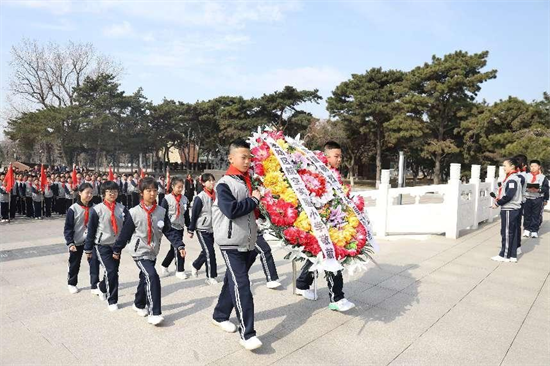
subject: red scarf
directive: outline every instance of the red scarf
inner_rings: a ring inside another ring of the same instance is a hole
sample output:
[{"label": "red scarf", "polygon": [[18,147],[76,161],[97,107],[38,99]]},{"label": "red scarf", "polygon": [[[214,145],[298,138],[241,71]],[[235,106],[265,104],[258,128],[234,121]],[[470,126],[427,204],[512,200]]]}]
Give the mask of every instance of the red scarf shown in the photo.
[{"label": "red scarf", "polygon": [[147,216],[148,232],[148,245],[151,245],[152,237],[153,236],[152,219],[151,215],[155,210],[157,206],[155,202],[149,210],[147,209],[145,204],[144,201],[141,201],[140,205],[142,209],[146,212]]},{"label": "red scarf", "polygon": [[173,195],[176,201],[176,218],[178,218],[180,214],[180,202],[182,197],[181,193],[180,195]]},{"label": "red scarf", "polygon": [[[242,176],[244,179],[249,191],[249,194],[252,194],[253,188],[252,190],[252,185],[250,176],[248,170],[245,174],[232,165],[231,164],[228,170],[227,170],[225,174],[228,175],[233,175]],[[254,211],[256,219],[259,218],[260,214],[259,210],[257,207]]]},{"label": "red scarf", "polygon": [[535,173],[530,173],[532,174],[532,178],[531,183],[535,183],[537,179],[537,176],[541,173],[539,172]]},{"label": "red scarf", "polygon": [[89,220],[89,209],[90,207],[86,205],[80,205],[84,210],[85,211],[84,218],[84,225],[86,228]]},{"label": "red scarf", "polygon": [[215,200],[215,192],[214,190],[210,191],[209,190],[205,188],[204,191],[214,202]]},{"label": "red scarf", "polygon": [[106,200],[104,200],[104,204],[111,212],[111,222],[112,228],[116,236],[118,233],[118,227],[116,219],[115,212],[116,202],[110,203]]},{"label": "red scarf", "polygon": [[507,174],[504,180],[499,188],[498,192],[497,199],[499,199],[501,198],[502,188],[503,188],[505,183],[509,177],[513,174],[517,172],[518,171],[514,171]]}]

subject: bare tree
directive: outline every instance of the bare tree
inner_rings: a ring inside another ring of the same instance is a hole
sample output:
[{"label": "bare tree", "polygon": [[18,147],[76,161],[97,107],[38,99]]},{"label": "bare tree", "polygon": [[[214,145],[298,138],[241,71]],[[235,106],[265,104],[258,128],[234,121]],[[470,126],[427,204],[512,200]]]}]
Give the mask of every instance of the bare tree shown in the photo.
[{"label": "bare tree", "polygon": [[29,102],[46,108],[50,106],[61,107],[72,105],[74,101],[74,88],[79,86],[87,76],[93,77],[100,73],[109,73],[116,76],[120,76],[123,70],[121,65],[96,51],[91,43],[80,44],[71,41],[62,46],[52,42],[42,46],[37,40],[23,39],[21,43],[12,47],[11,52],[12,57],[10,62],[13,72],[10,82],[10,88],[13,94]]}]

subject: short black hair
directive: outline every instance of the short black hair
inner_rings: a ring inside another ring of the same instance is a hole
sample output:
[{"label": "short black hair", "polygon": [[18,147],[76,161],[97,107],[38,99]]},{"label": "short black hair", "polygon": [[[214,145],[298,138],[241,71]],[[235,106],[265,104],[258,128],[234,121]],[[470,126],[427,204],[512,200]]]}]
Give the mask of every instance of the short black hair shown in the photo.
[{"label": "short black hair", "polygon": [[119,190],[119,187],[117,183],[113,181],[107,181],[101,184],[101,194],[104,195],[105,195],[107,190]]},{"label": "short black hair", "polygon": [[184,183],[184,179],[180,177],[175,177],[171,178],[171,183],[170,183],[172,187],[176,185],[178,183],[182,183],[182,184]]},{"label": "short black hair", "polygon": [[231,142],[229,146],[229,151],[231,154],[231,151],[235,149],[242,148],[250,149],[250,145],[246,140],[242,139],[239,138]]},{"label": "short black hair", "polygon": [[508,161],[510,164],[517,168],[519,168],[518,161],[515,157],[508,157],[510,158],[506,158],[502,161],[504,162]]},{"label": "short black hair", "polygon": [[328,150],[338,149],[342,150],[341,145],[336,142],[331,140],[332,141],[327,141],[324,145],[324,147],[323,147],[325,151]]},{"label": "short black hair", "polygon": [[142,193],[147,189],[151,189],[152,188],[158,190],[158,184],[154,178],[152,177],[143,177],[145,178],[141,179],[138,185],[139,192]]},{"label": "short black hair", "polygon": [[200,178],[201,182],[203,183],[211,180],[214,181],[215,181],[215,178],[213,174],[209,173],[204,173]]},{"label": "short black hair", "polygon": [[83,183],[78,187],[78,191],[81,192],[82,192],[88,188],[93,189],[92,185],[89,183]]},{"label": "short black hair", "polygon": [[530,164],[539,164],[537,165],[541,166],[541,164],[540,160],[534,159],[530,161]]},{"label": "short black hair", "polygon": [[526,166],[528,160],[526,155],[520,154],[513,157],[516,161],[519,164],[515,166],[519,168]]}]

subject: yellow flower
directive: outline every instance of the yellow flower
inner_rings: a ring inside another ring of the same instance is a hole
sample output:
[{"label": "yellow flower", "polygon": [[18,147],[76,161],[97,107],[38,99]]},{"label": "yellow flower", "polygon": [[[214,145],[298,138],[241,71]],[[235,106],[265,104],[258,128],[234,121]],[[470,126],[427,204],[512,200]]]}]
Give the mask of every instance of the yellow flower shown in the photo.
[{"label": "yellow flower", "polygon": [[348,222],[351,227],[356,228],[359,224],[359,220],[355,214],[350,214],[352,215],[348,216]]},{"label": "yellow flower", "polygon": [[346,225],[343,230],[342,234],[346,242],[349,242],[355,236],[356,232],[355,228],[354,228],[350,225]]},{"label": "yellow flower", "polygon": [[294,226],[298,228],[307,232],[311,231],[311,225],[308,217],[305,211],[302,211],[295,222]]},{"label": "yellow flower", "polygon": [[346,245],[346,241],[344,237],[342,232],[336,228],[333,227],[329,229],[329,235],[331,239],[332,242],[336,245],[340,247],[344,247]]},{"label": "yellow flower", "polygon": [[278,172],[281,168],[279,163],[276,157],[272,154],[271,153],[270,157],[265,160],[264,160],[263,164],[264,170],[266,174],[273,172]]},{"label": "yellow flower", "polygon": [[278,139],[276,142],[282,149],[286,151],[288,150],[288,145],[289,147],[288,143],[287,143],[282,139]]},{"label": "yellow flower", "polygon": [[288,188],[288,184],[284,180],[283,174],[278,171],[267,173],[265,177],[263,182],[265,187],[270,190],[273,195],[280,195],[285,192]]},{"label": "yellow flower", "polygon": [[298,205],[298,199],[296,195],[292,189],[287,188],[284,192],[280,194],[280,198],[289,203],[290,203],[295,207],[299,206]]}]

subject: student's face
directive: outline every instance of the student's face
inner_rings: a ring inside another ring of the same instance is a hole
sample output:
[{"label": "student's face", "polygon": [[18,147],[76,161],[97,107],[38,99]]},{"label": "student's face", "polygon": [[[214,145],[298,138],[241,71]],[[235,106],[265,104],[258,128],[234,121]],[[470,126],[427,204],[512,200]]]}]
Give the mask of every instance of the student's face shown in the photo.
[{"label": "student's face", "polygon": [[516,170],[516,167],[508,162],[510,161],[505,161],[503,164],[504,170],[506,174],[510,173]]},{"label": "student's face", "polygon": [[182,193],[184,186],[182,182],[178,182],[174,185],[172,185],[172,193],[175,195],[180,195]]},{"label": "student's face", "polygon": [[114,189],[115,190],[106,190],[105,193],[105,200],[106,200],[111,203],[115,202],[118,196],[118,190]]},{"label": "student's face", "polygon": [[231,165],[232,165],[236,168],[243,173],[247,172],[250,166],[251,161],[251,157],[250,150],[246,148],[236,148],[231,151],[228,159]]},{"label": "student's face", "polygon": [[540,165],[535,163],[531,163],[533,164],[530,164],[530,172],[533,173],[538,173],[540,170]]},{"label": "student's face", "polygon": [[329,163],[332,168],[337,169],[340,167],[342,160],[342,154],[341,149],[331,149],[325,151],[325,154]]},{"label": "student's face", "polygon": [[142,192],[143,202],[144,200],[145,204],[150,205],[154,203],[156,199],[158,194],[158,190],[156,188],[152,187],[151,188],[147,188]]},{"label": "student's face", "polygon": [[80,192],[79,193],[81,201],[85,204],[87,204],[91,200],[93,196],[93,192],[91,188],[86,188],[84,191]]},{"label": "student's face", "polygon": [[210,191],[213,190],[213,189],[215,185],[215,180],[209,180],[203,183],[205,188],[206,188]]}]

